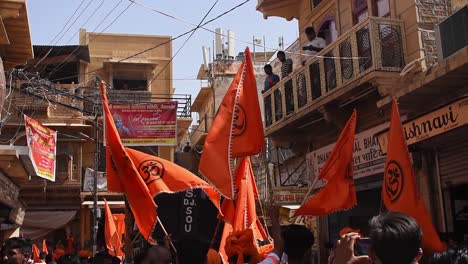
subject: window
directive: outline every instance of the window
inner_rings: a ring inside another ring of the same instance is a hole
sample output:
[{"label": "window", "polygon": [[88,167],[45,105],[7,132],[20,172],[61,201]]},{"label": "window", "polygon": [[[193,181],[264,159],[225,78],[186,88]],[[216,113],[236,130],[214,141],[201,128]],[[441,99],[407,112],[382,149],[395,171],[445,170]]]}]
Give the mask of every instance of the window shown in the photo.
[{"label": "window", "polygon": [[329,19],[323,23],[318,32],[318,36],[326,40],[327,45],[333,42],[337,39],[337,35],[336,24],[334,19]]},{"label": "window", "polygon": [[124,79],[114,78],[113,83],[113,85],[114,89],[119,90],[131,90],[146,91],[147,89],[147,80],[128,79]]},{"label": "window", "polygon": [[368,18],[368,16],[387,17],[391,16],[390,15],[390,7],[389,0],[372,0],[372,11],[370,12],[367,4],[367,0],[355,0],[354,3],[354,17],[355,23],[358,23]]},{"label": "window", "polygon": [[355,0],[354,10],[355,22],[356,23],[358,23],[366,19],[369,15],[368,11],[367,0]]},{"label": "window", "polygon": [[311,0],[311,7],[315,8],[316,7],[323,1],[321,0]]},{"label": "window", "polygon": [[389,0],[376,0],[376,4],[377,14],[378,17],[389,17],[390,15],[390,11]]}]

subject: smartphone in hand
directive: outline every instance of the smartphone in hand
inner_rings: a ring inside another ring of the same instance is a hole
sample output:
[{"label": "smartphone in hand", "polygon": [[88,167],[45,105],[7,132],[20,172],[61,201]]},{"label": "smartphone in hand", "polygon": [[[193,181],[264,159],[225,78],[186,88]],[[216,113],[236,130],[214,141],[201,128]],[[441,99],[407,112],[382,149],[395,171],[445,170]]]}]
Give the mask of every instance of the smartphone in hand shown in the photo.
[{"label": "smartphone in hand", "polygon": [[370,238],[364,237],[362,238],[360,238],[355,242],[354,251],[355,256],[358,256],[369,255],[369,250],[371,245],[371,241]]}]

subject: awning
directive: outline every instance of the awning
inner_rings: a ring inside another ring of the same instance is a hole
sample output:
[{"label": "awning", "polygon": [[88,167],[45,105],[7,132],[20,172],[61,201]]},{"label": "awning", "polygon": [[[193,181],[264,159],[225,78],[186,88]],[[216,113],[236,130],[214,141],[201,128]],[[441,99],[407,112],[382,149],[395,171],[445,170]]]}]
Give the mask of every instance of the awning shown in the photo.
[{"label": "awning", "polygon": [[39,239],[44,237],[49,233],[61,228],[65,227],[68,223],[74,219],[76,215],[76,211],[26,211],[23,223],[19,231],[24,234],[24,236],[33,240]]}]

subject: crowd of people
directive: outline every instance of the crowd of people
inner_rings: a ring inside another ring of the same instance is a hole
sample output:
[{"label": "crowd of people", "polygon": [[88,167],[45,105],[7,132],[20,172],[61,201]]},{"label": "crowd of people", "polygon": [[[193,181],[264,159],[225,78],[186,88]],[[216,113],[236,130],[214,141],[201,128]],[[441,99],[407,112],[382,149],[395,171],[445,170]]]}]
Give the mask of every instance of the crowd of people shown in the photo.
[{"label": "crowd of people", "polygon": [[[388,212],[375,216],[370,220],[368,234],[364,236],[351,230],[343,235],[329,250],[328,264],[411,264],[418,263],[441,264],[468,264],[468,251],[466,247],[454,246],[449,245],[446,251],[429,255],[423,252],[421,243],[423,235],[419,226],[414,219],[404,214],[395,212]],[[256,263],[265,264],[277,264],[281,263],[296,264],[314,264],[310,253],[315,242],[314,234],[305,227],[298,225],[280,226],[278,208],[274,207],[270,215],[272,222],[271,234],[274,243],[259,246],[255,244],[252,229],[231,233],[226,239],[225,252],[230,264]],[[55,264],[118,264],[122,262],[120,258],[110,255],[105,248],[92,257],[86,254],[68,254],[62,251],[49,254],[41,252],[38,260],[34,261],[31,240],[26,238],[14,237],[5,241],[1,250],[3,264],[34,264],[38,263]],[[215,250],[193,238],[179,241],[181,246],[178,253],[171,245],[171,239],[168,235],[163,244],[150,247],[132,259],[134,264],[218,264],[222,263],[221,255]],[[365,245],[366,241],[370,242],[367,249],[359,249],[358,245]]]}]

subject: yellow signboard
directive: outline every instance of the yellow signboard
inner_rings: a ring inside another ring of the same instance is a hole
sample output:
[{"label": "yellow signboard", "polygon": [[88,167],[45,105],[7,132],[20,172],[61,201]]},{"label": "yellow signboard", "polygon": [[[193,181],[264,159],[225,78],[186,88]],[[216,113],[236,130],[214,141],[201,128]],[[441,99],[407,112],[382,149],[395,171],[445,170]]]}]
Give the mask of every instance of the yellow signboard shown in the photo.
[{"label": "yellow signboard", "polygon": [[[468,96],[453,103],[428,114],[407,122],[403,123],[403,130],[407,144],[410,145],[421,141],[441,134],[454,129],[468,124]],[[377,135],[382,153],[386,153],[388,144],[388,130],[387,132]]]}]

